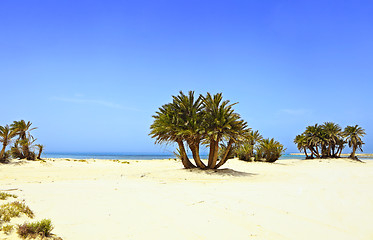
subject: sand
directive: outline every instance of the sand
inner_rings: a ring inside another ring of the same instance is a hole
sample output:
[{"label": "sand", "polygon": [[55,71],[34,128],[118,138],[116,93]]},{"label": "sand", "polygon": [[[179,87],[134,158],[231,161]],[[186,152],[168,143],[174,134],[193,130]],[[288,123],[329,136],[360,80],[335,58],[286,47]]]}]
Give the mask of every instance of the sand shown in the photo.
[{"label": "sand", "polygon": [[[55,226],[53,233],[66,240],[101,239],[281,239],[373,239],[373,230],[371,222],[373,217],[373,162],[361,163],[343,159],[323,160],[281,160],[273,164],[256,162],[250,163],[237,160],[229,160],[220,171],[183,170],[180,162],[172,160],[156,160],[128,161],[129,164],[103,160],[90,160],[86,162],[58,159],[45,162],[24,162],[0,165],[0,190],[6,190],[23,198],[35,213],[37,219],[50,218]],[[6,239],[1,234],[0,239]]]}]

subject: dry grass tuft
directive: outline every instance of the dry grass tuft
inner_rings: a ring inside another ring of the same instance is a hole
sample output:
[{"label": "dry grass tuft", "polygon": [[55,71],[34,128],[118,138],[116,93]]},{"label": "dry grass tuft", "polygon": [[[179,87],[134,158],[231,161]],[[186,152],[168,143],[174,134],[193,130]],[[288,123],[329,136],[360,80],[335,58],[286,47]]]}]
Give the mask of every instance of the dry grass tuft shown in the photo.
[{"label": "dry grass tuft", "polygon": [[53,226],[50,219],[44,219],[42,220],[37,222],[29,223],[25,223],[21,225],[18,225],[17,233],[23,238],[27,238],[29,237],[34,238],[38,236],[47,237],[49,237],[54,227]]},{"label": "dry grass tuft", "polygon": [[34,216],[34,214],[30,208],[23,203],[18,201],[14,201],[16,202],[7,203],[0,206],[0,223],[5,222],[9,222],[12,218],[17,217],[19,217],[21,214],[22,213],[31,218],[35,217]]}]

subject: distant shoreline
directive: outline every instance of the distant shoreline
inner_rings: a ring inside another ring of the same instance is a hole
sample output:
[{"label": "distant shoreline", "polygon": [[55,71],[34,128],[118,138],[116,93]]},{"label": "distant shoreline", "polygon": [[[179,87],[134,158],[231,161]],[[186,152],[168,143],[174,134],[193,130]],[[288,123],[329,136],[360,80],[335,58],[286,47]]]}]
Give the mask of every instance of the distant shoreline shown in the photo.
[{"label": "distant shoreline", "polygon": [[[357,153],[356,156],[365,157],[373,157],[373,153]],[[289,155],[300,156],[305,156],[305,154],[301,153],[289,153]],[[341,154],[341,156],[348,156],[351,154]]]}]

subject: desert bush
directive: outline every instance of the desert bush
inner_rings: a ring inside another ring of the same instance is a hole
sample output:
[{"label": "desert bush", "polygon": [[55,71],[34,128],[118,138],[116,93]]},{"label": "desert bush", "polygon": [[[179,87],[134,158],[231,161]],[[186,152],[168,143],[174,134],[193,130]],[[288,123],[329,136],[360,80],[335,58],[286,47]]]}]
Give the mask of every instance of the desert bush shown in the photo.
[{"label": "desert bush", "polygon": [[14,226],[12,225],[11,225],[7,224],[9,225],[4,225],[0,230],[5,232],[7,234],[11,233],[13,230]]},{"label": "desert bush", "polygon": [[17,201],[14,202],[3,204],[0,206],[0,222],[9,222],[11,219],[12,218],[20,216],[21,212],[22,213],[31,218],[35,217],[34,216],[34,214],[32,211],[28,206],[21,202]]},{"label": "desert bush", "polygon": [[3,226],[0,228],[0,231],[2,231],[6,233],[7,234],[11,233],[14,227],[13,225],[8,224]]},{"label": "desert bush", "polygon": [[17,198],[17,196],[13,194],[9,194],[4,192],[0,192],[0,200],[5,200],[10,197]]},{"label": "desert bush", "polygon": [[10,151],[5,151],[7,152],[4,152],[3,156],[0,160],[1,163],[8,163],[11,157],[11,155]]},{"label": "desert bush", "polygon": [[24,158],[23,154],[21,152],[18,147],[14,146],[12,148],[11,146],[10,153],[11,157],[16,158],[20,158],[20,159]]},{"label": "desert bush", "polygon": [[269,139],[263,139],[256,151],[256,160],[259,160],[264,159],[265,162],[274,162],[280,158],[284,152],[285,151],[284,146],[277,141],[276,142],[273,138],[271,139],[267,138]]},{"label": "desert bush", "polygon": [[35,237],[39,235],[45,236],[46,237],[50,236],[51,232],[54,228],[52,224],[50,219],[43,219],[43,220],[31,223],[25,223],[21,225],[18,225],[17,233],[22,237],[24,238],[31,237]]},{"label": "desert bush", "polygon": [[237,156],[240,160],[249,161],[250,161],[252,156],[253,150],[253,145],[252,145],[248,143],[244,143],[237,148],[236,152]]}]

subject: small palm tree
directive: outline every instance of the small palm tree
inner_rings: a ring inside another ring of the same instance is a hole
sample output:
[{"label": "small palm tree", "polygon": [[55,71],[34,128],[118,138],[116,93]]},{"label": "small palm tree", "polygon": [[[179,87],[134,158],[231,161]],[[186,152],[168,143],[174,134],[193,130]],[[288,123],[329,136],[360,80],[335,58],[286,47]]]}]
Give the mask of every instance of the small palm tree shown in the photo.
[{"label": "small palm tree", "polygon": [[[16,133],[19,137],[18,136],[18,141],[16,141],[14,147],[12,151],[21,158],[26,158],[28,159],[33,157],[28,156],[31,154],[30,151],[29,147],[31,146],[30,142],[33,141],[34,143],[34,140],[30,132],[31,131],[38,128],[35,128],[37,127],[31,128],[32,123],[29,120],[27,123],[23,120],[19,120],[21,121],[14,121],[11,125],[11,130],[16,132]],[[21,144],[21,150],[17,148],[19,148],[18,144]]]},{"label": "small palm tree", "polygon": [[16,135],[16,132],[11,130],[9,126],[7,125],[3,126],[0,126],[0,141],[2,144],[2,149],[0,153],[0,161],[5,161],[6,159],[4,158],[5,152],[7,145],[11,142],[12,138]]},{"label": "small palm tree", "polygon": [[19,145],[20,145],[23,152],[23,157],[27,159],[28,160],[35,160],[36,156],[36,154],[29,149],[33,147],[33,143],[38,139],[34,139],[30,134],[26,139],[20,140],[17,141]]},{"label": "small palm tree", "polygon": [[308,146],[307,141],[307,137],[303,134],[299,135],[298,134],[294,140],[294,143],[297,144],[297,147],[299,151],[304,151],[304,153],[306,157],[306,159],[309,159],[310,158],[307,153]]},{"label": "small palm tree", "polygon": [[253,145],[250,143],[246,142],[246,143],[241,144],[238,148],[236,152],[237,155],[240,160],[249,161],[250,161],[253,156],[254,158],[253,150],[254,152],[254,145]]},{"label": "small palm tree", "polygon": [[274,162],[280,158],[284,152],[285,151],[284,146],[277,141],[274,140],[274,138],[270,139],[269,138],[267,139],[263,139],[260,144],[258,150],[257,148],[257,153],[261,153],[260,154],[265,160],[266,158],[266,162]]},{"label": "small palm tree", "polygon": [[249,139],[249,141],[252,146],[252,152],[250,157],[253,157],[254,155],[254,149],[256,145],[260,143],[263,139],[262,135],[260,134],[258,130],[254,131],[251,130],[249,136],[250,141]]},{"label": "small palm tree", "polygon": [[352,147],[352,152],[350,156],[350,158],[356,159],[356,158],[355,154],[357,149],[360,149],[362,152],[362,146],[364,143],[361,138],[366,134],[364,129],[360,127],[357,125],[353,126],[347,126],[344,130],[344,134],[349,145],[349,147]]}]

